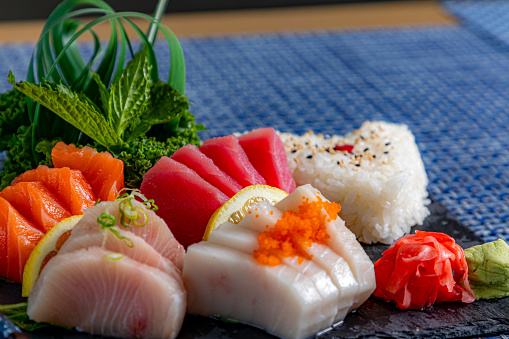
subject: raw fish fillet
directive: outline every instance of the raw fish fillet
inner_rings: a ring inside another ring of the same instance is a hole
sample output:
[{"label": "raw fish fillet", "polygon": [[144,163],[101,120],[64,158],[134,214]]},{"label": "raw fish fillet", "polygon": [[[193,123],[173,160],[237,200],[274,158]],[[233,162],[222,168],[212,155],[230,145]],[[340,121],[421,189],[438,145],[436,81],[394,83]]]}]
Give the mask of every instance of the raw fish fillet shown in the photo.
[{"label": "raw fish fillet", "polygon": [[58,142],[53,149],[51,154],[53,165],[58,168],[63,167],[67,167],[81,171],[90,184],[96,197],[103,201],[116,199],[120,190],[124,187],[124,165],[122,161],[113,157],[109,152],[98,152],[93,148],[86,146],[82,148],[78,148],[71,144],[67,145],[62,142]]},{"label": "raw fish fillet", "polygon": [[213,213],[230,198],[200,177],[197,173],[186,166],[170,158],[164,156],[144,175],[140,190],[147,198],[154,199],[155,203],[159,208],[156,213],[164,220],[178,241],[185,247],[193,243],[201,241],[208,222]]},{"label": "raw fish fillet", "polygon": [[[217,188],[229,197],[231,197],[243,188],[238,182],[215,165],[213,161],[200,151],[197,146],[189,144],[177,150],[170,158],[183,164],[194,171],[206,181]],[[283,147],[283,153],[286,160],[286,155]]]},{"label": "raw fish fillet", "polygon": [[266,127],[253,130],[238,137],[239,143],[247,155],[250,161],[258,172],[263,176],[268,185],[279,188],[290,194],[296,188],[296,184],[289,167],[284,145],[280,138],[272,127]]},{"label": "raw fish fillet", "polygon": [[49,189],[46,185],[41,182],[36,181],[34,182],[19,182],[14,185],[8,186],[0,192],[0,196],[8,201],[26,218],[33,222],[38,229],[45,233],[62,220],[71,216],[71,214],[64,206],[64,204],[58,196]]},{"label": "raw fish fillet", "polygon": [[212,232],[207,242],[202,242],[189,246],[184,260],[183,279],[188,292],[188,313],[206,316],[221,316],[262,328],[273,334],[286,338],[305,338],[325,329],[342,320],[351,311],[364,302],[375,288],[375,278],[372,262],[340,218],[326,223],[327,231],[331,237],[325,245],[313,244],[304,250],[313,256],[311,260],[304,259],[300,265],[297,257],[284,258],[281,265],[273,266],[260,265],[253,257],[253,250],[258,248],[257,238],[260,233],[275,225],[276,221],[281,218],[284,211],[297,209],[304,199],[317,202],[318,191],[307,184],[298,188],[291,194],[274,206],[262,201],[251,208],[251,214],[247,214],[239,224],[225,223]]},{"label": "raw fish fillet", "polygon": [[116,254],[97,247],[58,254],[47,263],[29,295],[27,313],[32,320],[39,322],[47,322],[80,329],[88,333],[127,338],[174,338],[178,335],[185,315],[186,305],[186,293],[179,274],[169,275],[153,267],[142,264],[125,256],[113,261],[105,256]]},{"label": "raw fish fillet", "polygon": [[96,200],[95,196],[90,185],[83,175],[80,170],[72,170],[68,167],[56,168],[51,168],[41,165],[34,169],[23,173],[13,180],[11,186],[19,182],[29,182],[38,181],[42,182],[52,191],[58,195],[61,200],[65,203],[65,207],[74,215],[79,215],[83,214],[82,210],[93,206]]},{"label": "raw fish fillet", "polygon": [[214,138],[206,140],[199,148],[206,156],[213,160],[216,165],[244,187],[252,185],[261,184],[265,185],[266,181],[263,177],[253,166],[245,152],[240,145],[237,137],[233,135],[226,136]]},{"label": "raw fish fillet", "polygon": [[26,219],[6,200],[0,197],[0,275],[15,282],[21,283],[25,264],[30,254],[44,234],[33,225]]},{"label": "raw fish fillet", "polygon": [[[99,226],[95,228],[88,228],[80,227],[78,223],[73,229],[69,237],[58,251],[58,253],[62,254],[82,249],[93,247],[100,247],[106,250],[122,254],[138,262],[158,269],[168,274],[173,274],[172,272],[176,271],[180,272],[182,267],[177,268],[170,260],[164,257],[140,237],[129,231],[122,228],[115,227],[121,236],[126,238],[131,246],[127,246],[123,239],[120,239],[108,230],[102,230]],[[181,266],[181,261],[179,257],[179,263]]]},{"label": "raw fish fillet", "polygon": [[[84,215],[79,222],[73,229],[71,236],[76,232],[77,235],[84,232],[96,232],[99,227],[97,220],[101,213],[106,212],[116,218],[116,226],[127,232],[131,232],[142,239],[151,246],[165,258],[169,259],[179,270],[181,270],[185,251],[183,247],[175,238],[172,233],[168,228],[166,224],[154,211],[150,210],[144,209],[148,216],[148,222],[145,226],[141,227],[133,225],[129,227],[124,227],[120,225],[119,201],[104,201],[99,204],[84,211]],[[134,200],[132,202],[134,208],[139,207],[144,208],[143,204]],[[111,233],[108,237],[113,236]]]}]

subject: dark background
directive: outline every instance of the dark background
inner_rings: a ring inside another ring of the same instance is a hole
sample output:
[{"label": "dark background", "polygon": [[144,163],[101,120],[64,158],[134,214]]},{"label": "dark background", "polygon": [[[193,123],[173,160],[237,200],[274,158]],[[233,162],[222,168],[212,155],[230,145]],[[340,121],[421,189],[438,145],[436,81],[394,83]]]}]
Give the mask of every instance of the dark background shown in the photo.
[{"label": "dark background", "polygon": [[[170,0],[167,12],[189,12],[238,9],[263,8],[268,8],[294,6],[304,6],[334,4],[361,3],[387,1],[385,0],[179,0],[181,1]],[[0,0],[0,21],[19,20],[45,19],[61,0]],[[157,4],[157,0],[105,0],[117,11],[133,11],[149,13],[153,12]]]}]

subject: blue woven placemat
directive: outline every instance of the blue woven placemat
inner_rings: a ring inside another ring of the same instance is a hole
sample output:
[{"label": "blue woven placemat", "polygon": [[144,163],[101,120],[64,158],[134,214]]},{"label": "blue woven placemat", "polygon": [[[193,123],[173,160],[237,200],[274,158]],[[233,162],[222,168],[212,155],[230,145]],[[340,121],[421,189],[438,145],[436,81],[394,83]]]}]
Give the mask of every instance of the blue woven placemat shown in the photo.
[{"label": "blue woven placemat", "polygon": [[444,8],[457,18],[463,25],[477,34],[487,41],[497,45],[502,45],[506,50],[509,49],[509,1],[505,0],[443,0]]},{"label": "blue woven placemat", "polygon": [[[502,238],[509,241],[509,128],[509,53],[494,47],[478,35],[464,27],[437,26],[356,31],[328,31],[193,38],[181,38],[188,69],[187,95],[193,103],[192,110],[198,121],[206,125],[209,130],[201,135],[203,139],[269,125],[282,131],[301,133],[311,130],[327,134],[344,134],[359,126],[364,120],[383,120],[408,124],[416,136],[430,180],[429,191],[432,198],[439,201],[462,223],[486,241]],[[0,79],[6,78],[9,67],[22,79],[33,45],[2,45],[0,49]],[[6,91],[10,86],[3,79],[0,84],[0,91]],[[164,59],[168,54],[167,50],[157,49],[158,56]]]}]

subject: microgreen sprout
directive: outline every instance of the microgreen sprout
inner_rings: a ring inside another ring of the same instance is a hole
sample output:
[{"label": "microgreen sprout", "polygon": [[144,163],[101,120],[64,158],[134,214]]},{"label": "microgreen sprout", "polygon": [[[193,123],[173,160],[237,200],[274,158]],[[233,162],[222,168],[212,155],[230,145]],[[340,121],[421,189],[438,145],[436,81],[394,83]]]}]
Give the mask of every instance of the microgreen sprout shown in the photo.
[{"label": "microgreen sprout", "polygon": [[121,235],[118,230],[113,227],[117,224],[116,223],[117,219],[113,216],[110,214],[104,212],[98,217],[97,222],[101,225],[101,229],[106,229],[112,232],[118,239],[123,240],[126,245],[131,248],[133,247],[133,242],[128,238]]},{"label": "microgreen sprout", "polygon": [[[125,188],[120,192],[124,192],[115,200],[119,202],[119,211],[121,216],[120,223],[123,227],[128,227],[132,224],[136,225],[134,226],[142,227],[148,224],[148,216],[144,208],[137,206],[133,206],[133,200],[137,199],[142,200],[145,208],[153,210],[157,210],[157,206],[155,205],[153,200],[149,200],[142,194],[136,189],[129,189]],[[131,193],[127,193],[128,190]]]},{"label": "microgreen sprout", "polygon": [[119,260],[123,258],[123,255],[120,253],[109,253],[105,255],[105,258],[109,260],[115,261]]}]

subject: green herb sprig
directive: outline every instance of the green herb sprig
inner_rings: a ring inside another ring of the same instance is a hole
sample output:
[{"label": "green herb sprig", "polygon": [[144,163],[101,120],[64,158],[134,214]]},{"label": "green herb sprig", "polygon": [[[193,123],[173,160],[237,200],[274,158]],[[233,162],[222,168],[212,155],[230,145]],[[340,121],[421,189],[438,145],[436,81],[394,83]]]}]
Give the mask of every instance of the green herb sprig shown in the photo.
[{"label": "green herb sprig", "polygon": [[[138,187],[144,174],[163,155],[170,155],[178,148],[188,143],[200,144],[197,135],[204,127],[194,122],[194,117],[189,111],[189,102],[185,95],[185,64],[182,49],[175,35],[165,26],[158,22],[168,0],[160,0],[154,17],[142,13],[130,12],[115,12],[104,0],[65,0],[50,14],[32,54],[26,79],[17,83],[12,73],[7,79],[15,88],[5,96],[5,105],[0,101],[0,151],[14,149],[21,151],[9,152],[5,168],[1,175],[3,188],[17,175],[40,164],[51,165],[51,145],[58,140],[78,146],[89,145],[101,151],[108,151],[125,162],[126,184],[130,187]],[[169,73],[166,82],[159,78],[159,66],[153,47],[157,31],[162,33],[170,50]],[[76,42],[83,34],[90,34],[93,39],[93,51],[87,59],[83,56]],[[103,45],[94,30],[95,26],[105,22],[110,24],[110,37]],[[133,45],[127,36],[126,27],[131,27],[136,33],[141,43],[138,54],[134,52]],[[149,33],[145,33],[133,22],[133,18],[142,19],[150,23]],[[94,20],[82,22],[82,16],[96,16]],[[19,91],[28,97],[25,104],[25,96],[19,96]],[[10,131],[8,139],[3,131]],[[8,112],[17,113],[15,117]],[[140,154],[142,148],[146,154]]]}]

